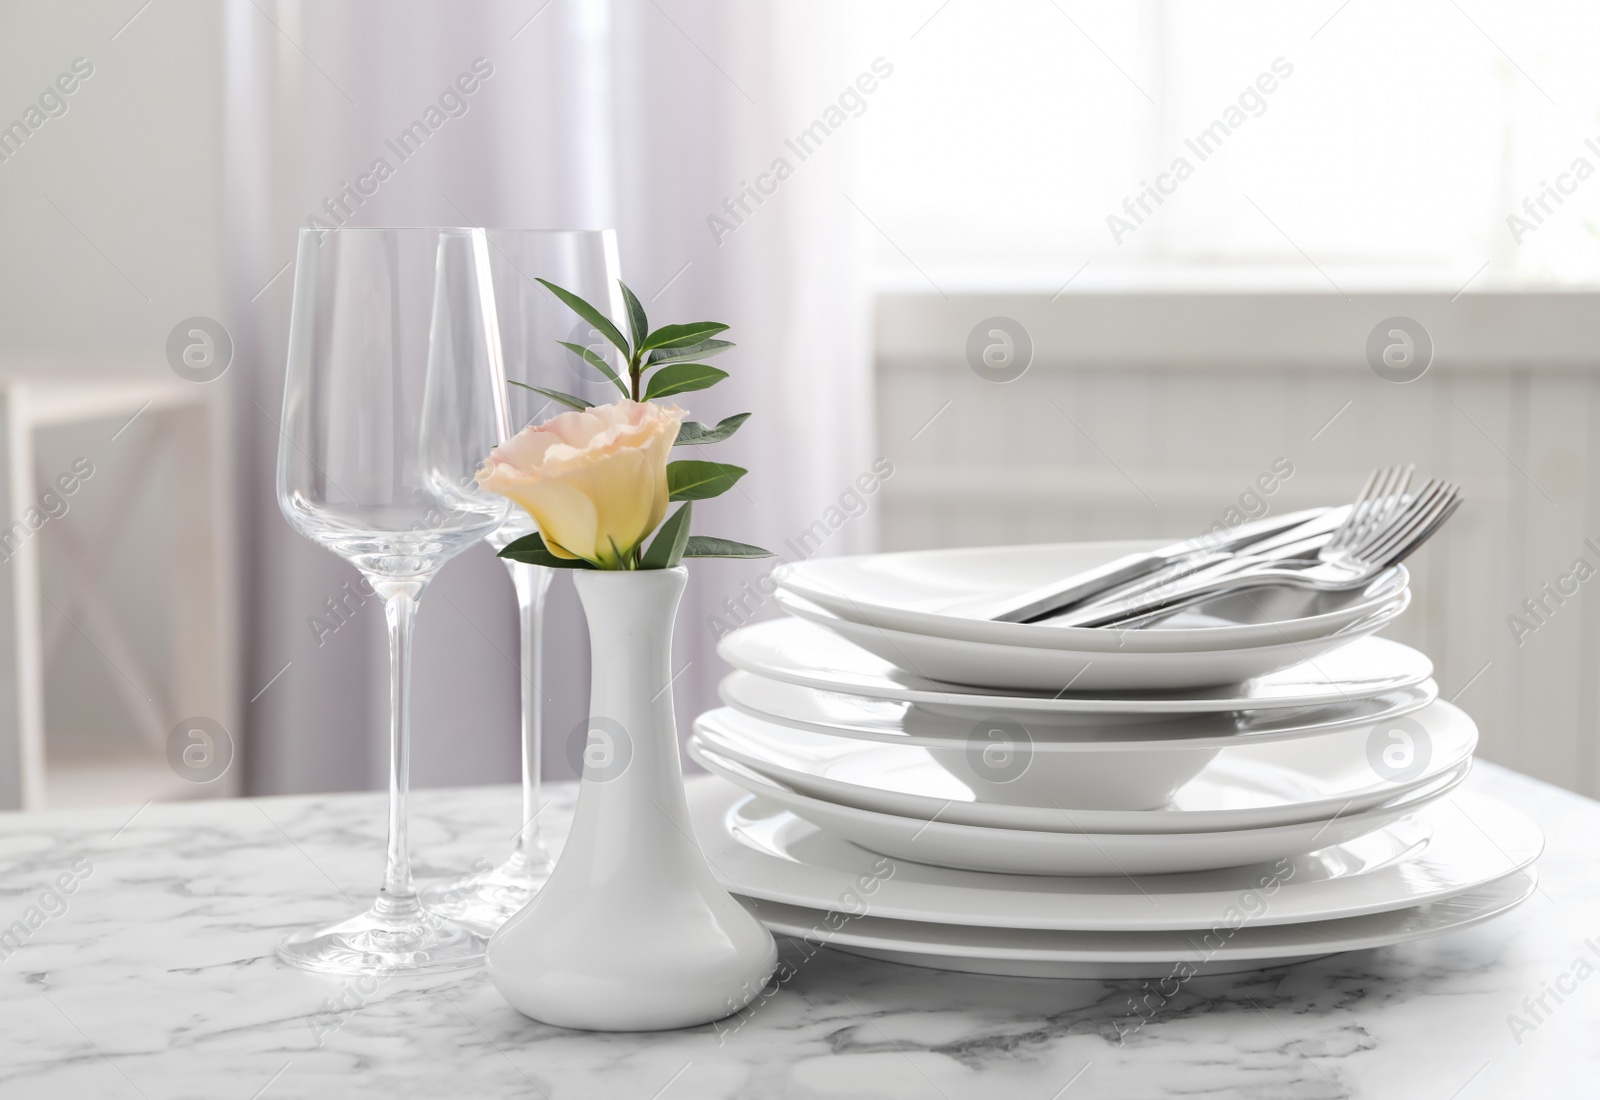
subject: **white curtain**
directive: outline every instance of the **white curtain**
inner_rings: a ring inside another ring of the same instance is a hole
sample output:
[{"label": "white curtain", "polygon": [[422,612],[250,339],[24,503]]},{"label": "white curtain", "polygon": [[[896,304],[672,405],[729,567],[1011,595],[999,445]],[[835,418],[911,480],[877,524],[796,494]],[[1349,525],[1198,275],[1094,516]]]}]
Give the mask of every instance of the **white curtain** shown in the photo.
[{"label": "white curtain", "polygon": [[[309,216],[354,225],[616,226],[626,280],[646,301],[654,322],[709,319],[730,323],[740,348],[722,359],[733,379],[685,402],[701,421],[749,410],[754,418],[715,455],[752,470],[735,492],[696,511],[696,529],[782,549],[830,512],[874,459],[866,309],[858,274],[859,216],[848,202],[854,159],[847,125],[800,164],[784,140],[810,126],[866,63],[849,55],[844,8],[813,4],[629,0],[531,0],[521,3],[233,3],[228,12],[228,166],[226,186],[232,326],[236,340],[239,523],[243,548],[247,783],[258,794],[373,786],[384,773],[387,662],[381,609],[349,599],[350,566],[291,532],[278,513],[272,488],[295,234]],[[514,608],[508,578],[483,546],[447,565],[424,599],[415,657],[414,781],[420,786],[513,779],[517,748]],[[773,612],[753,583],[771,563],[696,562],[678,629],[676,666],[680,727],[715,701],[717,624],[734,621],[725,601],[739,599],[739,621]],[[567,775],[566,738],[586,713],[587,641],[569,582],[557,579],[547,629],[546,771]],[[865,548],[872,540],[871,515],[830,530],[825,553]],[[390,142],[437,104],[430,134],[403,159]],[[749,187],[784,156],[791,171],[757,206]],[[447,94],[463,73],[478,75],[471,94]],[[377,158],[393,169],[372,190]]]}]

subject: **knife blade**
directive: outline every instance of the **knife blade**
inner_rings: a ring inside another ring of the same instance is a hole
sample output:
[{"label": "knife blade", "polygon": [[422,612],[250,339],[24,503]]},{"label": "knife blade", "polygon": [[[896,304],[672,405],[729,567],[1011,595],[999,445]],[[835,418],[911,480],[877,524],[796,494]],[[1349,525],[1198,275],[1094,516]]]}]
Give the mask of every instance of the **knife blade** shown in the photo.
[{"label": "knife blade", "polygon": [[[1212,531],[1154,550],[1134,553],[1072,576],[1017,594],[995,604],[981,617],[998,622],[1026,622],[1079,606],[1089,599],[1194,558],[1215,554],[1228,554],[1272,540],[1280,541],[1304,526],[1326,520],[1327,513],[1343,509],[1315,508],[1244,523],[1221,536]],[[1328,527],[1330,531],[1342,521],[1342,516]]]}]

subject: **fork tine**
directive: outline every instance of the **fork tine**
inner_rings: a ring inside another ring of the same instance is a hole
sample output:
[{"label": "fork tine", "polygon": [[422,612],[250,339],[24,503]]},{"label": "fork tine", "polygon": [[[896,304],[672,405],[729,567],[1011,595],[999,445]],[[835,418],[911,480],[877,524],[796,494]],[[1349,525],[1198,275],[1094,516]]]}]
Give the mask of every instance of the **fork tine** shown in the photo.
[{"label": "fork tine", "polygon": [[1439,501],[1426,521],[1407,534],[1404,543],[1397,543],[1386,548],[1386,554],[1408,554],[1412,548],[1428,538],[1459,506],[1464,497],[1459,486],[1453,483],[1447,483],[1447,492]]},{"label": "fork tine", "polygon": [[1367,501],[1371,498],[1374,489],[1379,480],[1386,472],[1385,468],[1373,468],[1362,488],[1353,501],[1349,512],[1343,521],[1330,536],[1326,545],[1331,548],[1336,548],[1342,545],[1353,529],[1357,519]]},{"label": "fork tine", "polygon": [[1452,483],[1440,481],[1432,485],[1416,499],[1422,506],[1409,509],[1404,517],[1363,551],[1363,559],[1378,562],[1389,562],[1398,553],[1402,558],[1428,537],[1460,501],[1460,488]]},{"label": "fork tine", "polygon": [[1383,563],[1385,567],[1397,564],[1402,561],[1429,539],[1454,513],[1461,503],[1463,498],[1458,492],[1454,492],[1426,525],[1415,531],[1405,542],[1391,548]]},{"label": "fork tine", "polygon": [[1440,479],[1430,478],[1410,498],[1399,505],[1381,522],[1371,525],[1361,536],[1352,550],[1358,552],[1366,551],[1385,539],[1396,530],[1430,507],[1433,499],[1441,490],[1444,484]]},{"label": "fork tine", "polygon": [[1328,543],[1333,551],[1345,551],[1365,541],[1373,529],[1382,523],[1400,502],[1401,498],[1413,475],[1414,465],[1384,467],[1374,471],[1362,493],[1356,502],[1347,521]]},{"label": "fork tine", "polygon": [[1444,521],[1456,514],[1456,508],[1461,507],[1461,496],[1458,492],[1443,509],[1436,518],[1401,547],[1397,548],[1386,564],[1393,566],[1406,560],[1415,550],[1434,536],[1434,532],[1446,525]]},{"label": "fork tine", "polygon": [[1412,497],[1410,501],[1401,508],[1384,524],[1373,529],[1355,550],[1356,554],[1365,560],[1376,560],[1383,548],[1393,543],[1418,523],[1425,520],[1439,504],[1440,499],[1448,490],[1448,485],[1439,479],[1429,479]]},{"label": "fork tine", "polygon": [[1341,549],[1352,540],[1372,502],[1393,471],[1393,467],[1374,468],[1352,504],[1351,509],[1344,521],[1330,537],[1326,545],[1331,550]]},{"label": "fork tine", "polygon": [[1404,496],[1413,478],[1415,467],[1412,463],[1395,469],[1394,475],[1382,498],[1375,503],[1369,521],[1369,529],[1384,524],[1405,503]]},{"label": "fork tine", "polygon": [[1402,467],[1391,467],[1390,475],[1380,494],[1369,509],[1364,530],[1358,533],[1358,537],[1368,532],[1385,521],[1403,501],[1403,495],[1411,480],[1415,466],[1407,465]]}]

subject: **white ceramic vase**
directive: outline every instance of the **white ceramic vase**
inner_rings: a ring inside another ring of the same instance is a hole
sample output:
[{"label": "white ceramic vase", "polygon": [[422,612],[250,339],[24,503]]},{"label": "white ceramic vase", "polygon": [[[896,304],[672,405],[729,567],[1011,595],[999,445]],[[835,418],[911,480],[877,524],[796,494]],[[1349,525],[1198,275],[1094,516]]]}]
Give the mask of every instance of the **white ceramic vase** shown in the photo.
[{"label": "white ceramic vase", "polygon": [[680,567],[664,570],[573,572],[588,622],[592,654],[590,716],[579,797],[570,833],[550,878],[534,899],[501,927],[487,946],[486,965],[493,984],[518,1011],[541,1022],[571,1028],[606,1031],[660,1030],[706,1024],[737,1011],[761,990],[777,965],[773,936],[716,882],[694,837],[687,811],[670,687],[672,626],[687,577]]}]

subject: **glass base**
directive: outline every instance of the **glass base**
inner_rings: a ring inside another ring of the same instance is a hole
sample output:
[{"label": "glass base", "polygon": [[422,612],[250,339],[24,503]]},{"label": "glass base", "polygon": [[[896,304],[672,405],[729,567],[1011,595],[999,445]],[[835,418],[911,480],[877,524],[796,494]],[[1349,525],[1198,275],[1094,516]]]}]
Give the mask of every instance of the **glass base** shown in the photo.
[{"label": "glass base", "polygon": [[381,903],[369,911],[335,925],[305,927],[287,936],[277,948],[280,959],[301,969],[332,974],[425,974],[458,970],[482,965],[488,937],[473,929],[416,907],[404,915],[381,913]]},{"label": "glass base", "polygon": [[531,901],[548,878],[552,868],[551,860],[541,852],[542,859],[530,861],[518,850],[499,866],[425,888],[420,895],[422,903],[428,911],[489,936]]}]

